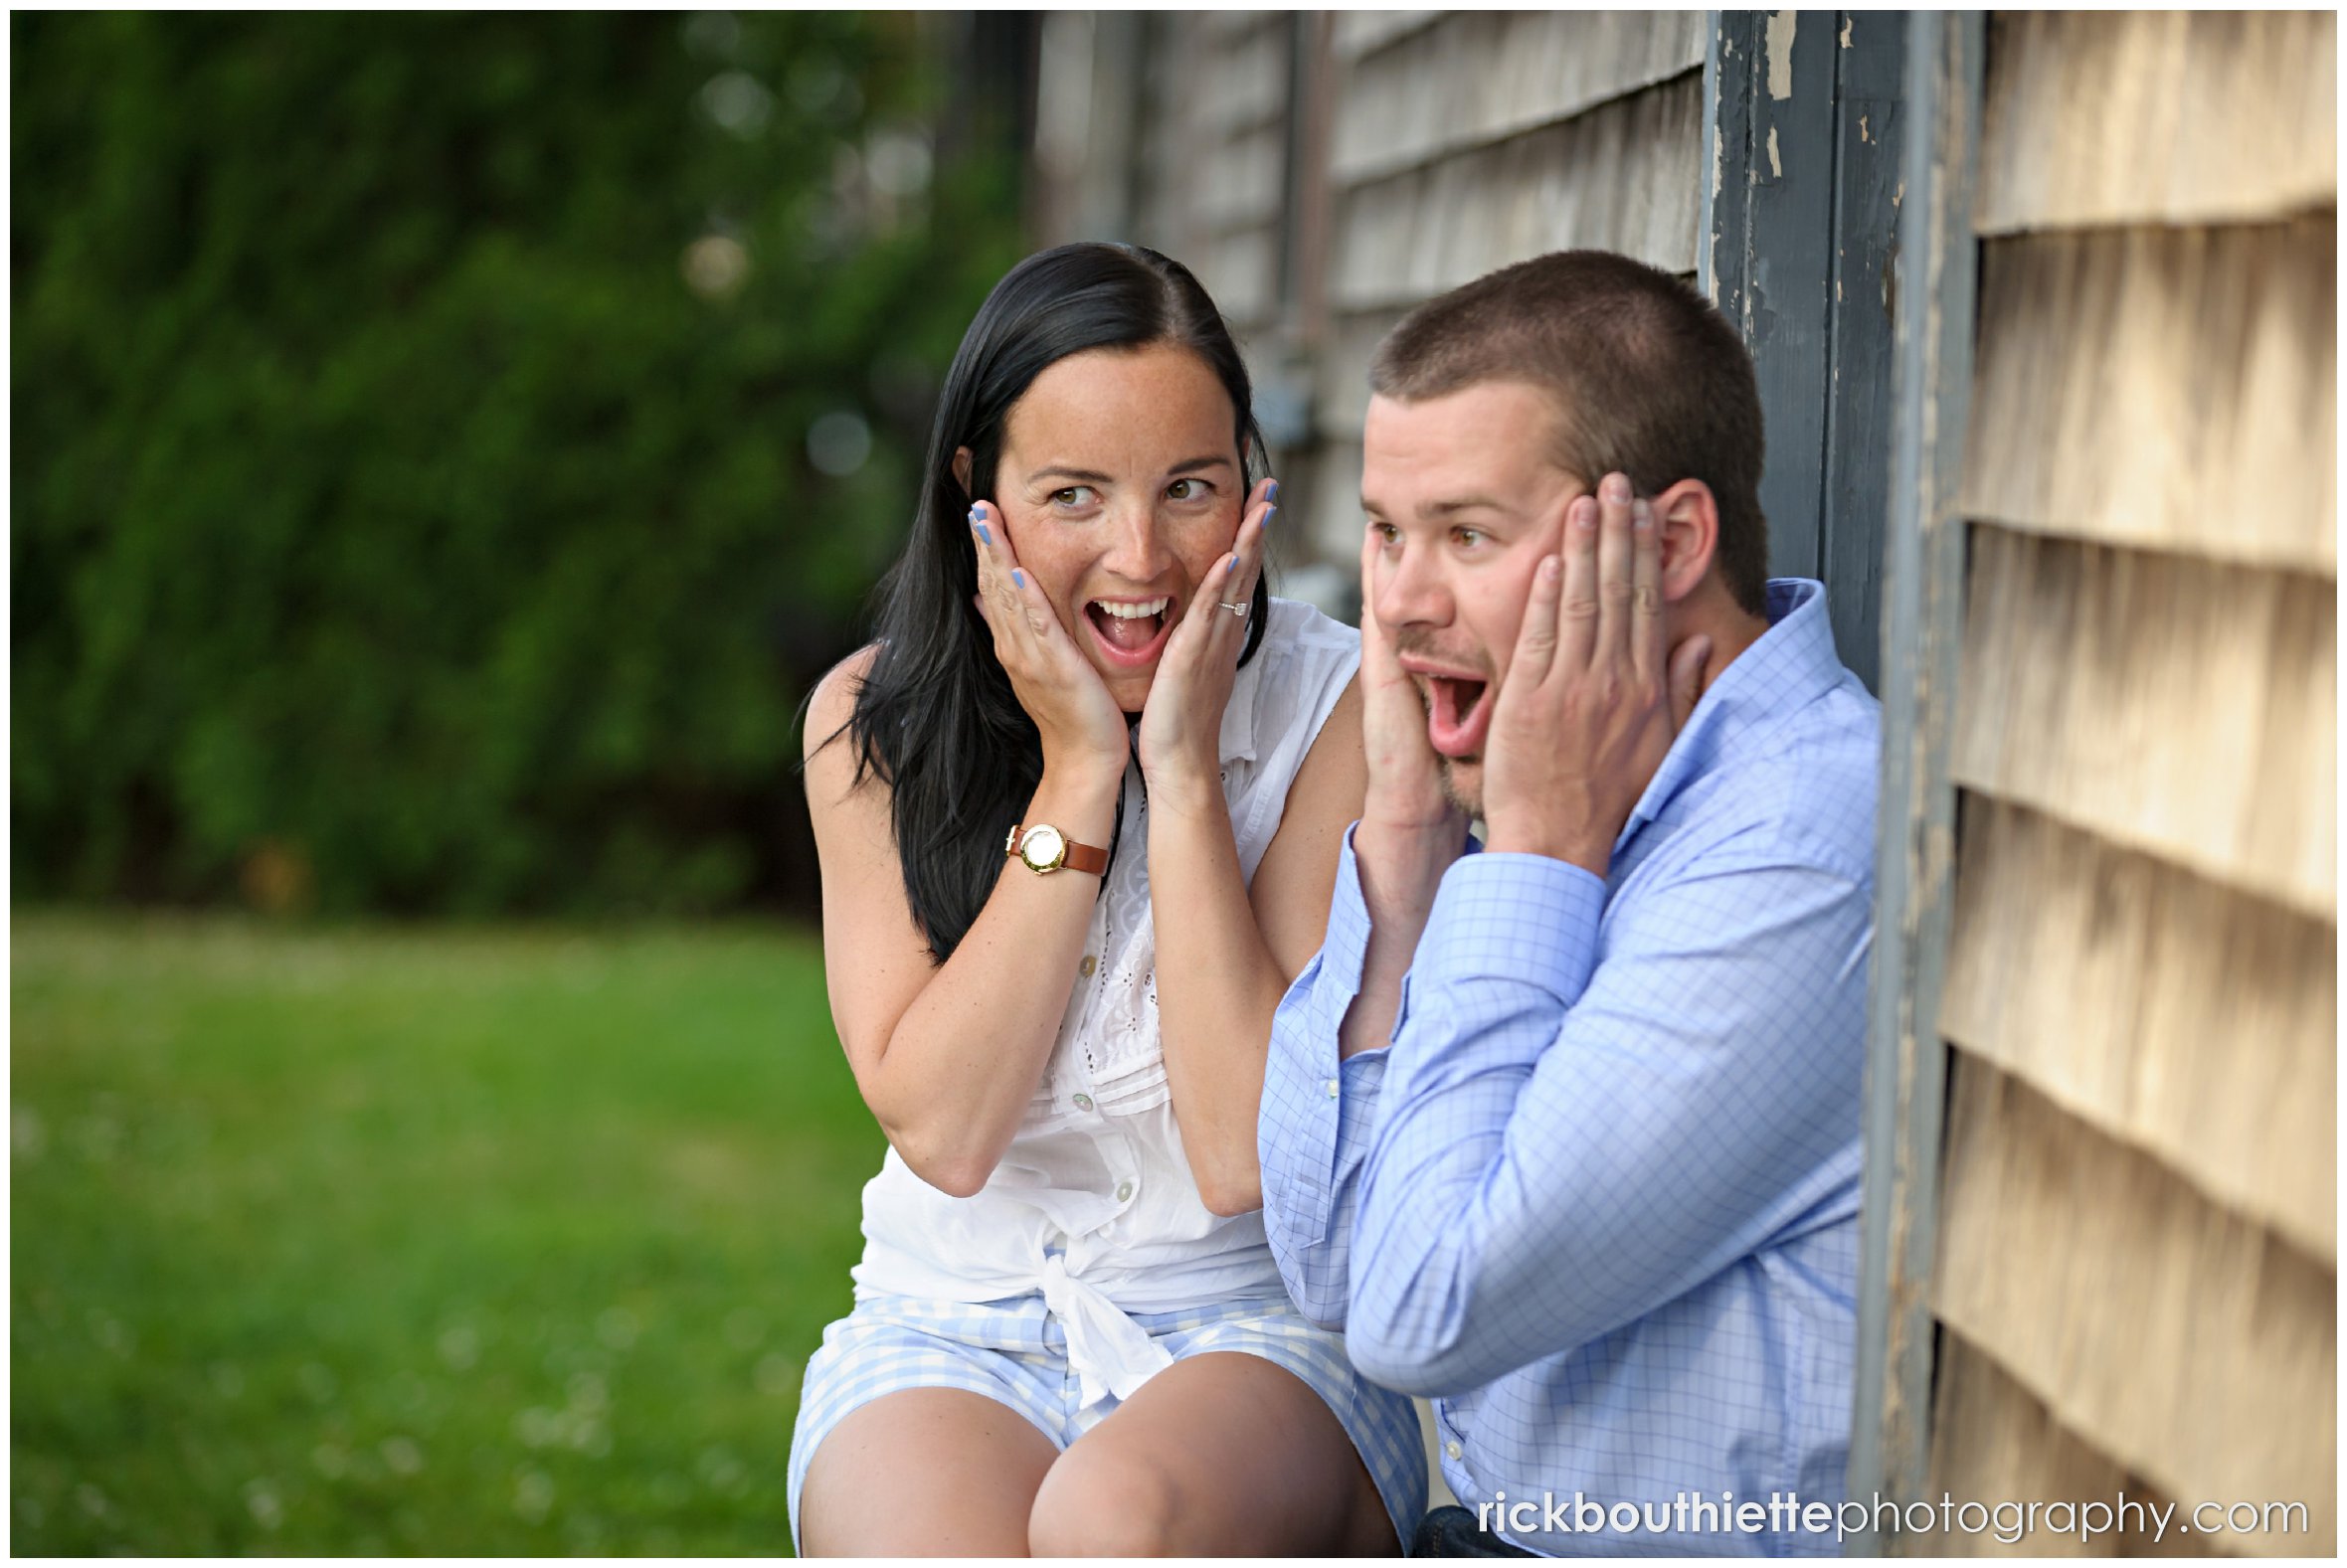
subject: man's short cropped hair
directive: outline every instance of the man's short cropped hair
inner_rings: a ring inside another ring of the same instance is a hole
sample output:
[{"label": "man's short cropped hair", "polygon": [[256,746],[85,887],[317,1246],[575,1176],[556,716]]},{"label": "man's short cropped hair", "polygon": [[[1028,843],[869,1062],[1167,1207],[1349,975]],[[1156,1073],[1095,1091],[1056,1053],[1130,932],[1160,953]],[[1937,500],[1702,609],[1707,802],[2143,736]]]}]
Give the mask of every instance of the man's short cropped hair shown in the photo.
[{"label": "man's short cropped hair", "polygon": [[1764,457],[1762,420],[1751,358],[1726,320],[1695,290],[1671,274],[1616,254],[1587,250],[1556,253],[1506,267],[1417,306],[1381,343],[1370,368],[1370,390],[1398,402],[1428,401],[1490,380],[1528,383],[1554,394],[1559,465],[1591,487],[1608,472],[1625,472],[1639,495],[1652,496],[1687,478],[1702,480],[1715,497],[1719,521],[1715,560],[1736,604],[1753,614],[1764,614],[1768,544],[1757,491]]}]

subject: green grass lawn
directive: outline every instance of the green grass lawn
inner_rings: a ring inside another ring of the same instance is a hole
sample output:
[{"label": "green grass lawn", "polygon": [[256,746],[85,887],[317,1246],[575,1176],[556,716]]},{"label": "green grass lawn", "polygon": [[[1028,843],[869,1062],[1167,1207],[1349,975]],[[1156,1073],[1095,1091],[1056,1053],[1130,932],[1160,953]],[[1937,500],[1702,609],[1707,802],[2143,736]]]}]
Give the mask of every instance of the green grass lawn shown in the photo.
[{"label": "green grass lawn", "polygon": [[412,928],[285,929],[232,919],[110,919],[17,912],[12,941],[12,1549],[19,1554],[788,1552],[784,1475],[801,1371],[825,1322],[847,1309],[861,1185],[883,1148],[831,1034],[816,943],[801,934],[750,926],[620,931]]}]

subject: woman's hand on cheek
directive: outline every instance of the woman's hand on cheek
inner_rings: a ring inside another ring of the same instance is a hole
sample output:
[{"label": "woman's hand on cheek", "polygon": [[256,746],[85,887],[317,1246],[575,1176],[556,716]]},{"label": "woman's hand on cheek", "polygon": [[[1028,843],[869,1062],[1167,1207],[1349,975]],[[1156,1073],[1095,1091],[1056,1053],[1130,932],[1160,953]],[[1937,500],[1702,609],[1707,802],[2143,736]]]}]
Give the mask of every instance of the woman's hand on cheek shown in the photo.
[{"label": "woman's hand on cheek", "polygon": [[1046,770],[1088,769],[1122,777],[1130,751],[1126,721],[1097,672],[1076,647],[1037,583],[1018,566],[997,507],[982,500],[971,509],[970,519],[979,588],[975,603],[993,634],[995,654],[1009,678],[1016,698],[1038,728]]},{"label": "woman's hand on cheek", "polygon": [[[1216,560],[1193,590],[1189,601],[1161,657],[1138,731],[1141,760],[1155,806],[1186,812],[1203,806],[1209,790],[1220,795],[1219,737],[1262,567],[1265,530],[1276,508],[1277,482],[1266,479],[1256,490],[1243,515],[1232,549]],[[1232,611],[1231,605],[1247,607],[1247,614]]]}]

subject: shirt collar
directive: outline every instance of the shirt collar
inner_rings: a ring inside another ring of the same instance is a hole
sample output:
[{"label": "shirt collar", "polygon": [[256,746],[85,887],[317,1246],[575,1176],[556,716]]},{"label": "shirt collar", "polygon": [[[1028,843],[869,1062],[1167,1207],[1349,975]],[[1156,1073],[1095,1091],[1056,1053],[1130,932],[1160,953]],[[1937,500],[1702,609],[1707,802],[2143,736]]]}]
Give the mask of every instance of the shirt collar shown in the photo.
[{"label": "shirt collar", "polygon": [[1767,630],[1720,672],[1701,698],[1615,841],[1616,854],[1643,822],[1655,819],[1679,790],[1715,767],[1746,736],[1811,703],[1847,675],[1836,653],[1822,583],[1813,579],[1771,579],[1766,586]]}]

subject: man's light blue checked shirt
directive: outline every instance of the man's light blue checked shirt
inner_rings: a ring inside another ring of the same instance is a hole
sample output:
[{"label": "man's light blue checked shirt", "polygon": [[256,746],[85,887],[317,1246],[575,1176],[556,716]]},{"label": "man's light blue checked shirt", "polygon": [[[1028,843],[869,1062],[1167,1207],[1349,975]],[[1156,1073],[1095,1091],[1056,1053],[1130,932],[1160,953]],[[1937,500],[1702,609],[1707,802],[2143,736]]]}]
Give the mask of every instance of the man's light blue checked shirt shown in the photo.
[{"label": "man's light blue checked shirt", "polygon": [[[1349,833],[1325,946],[1282,1001],[1273,1030],[1259,1138],[1270,1245],[1298,1305],[1317,1322],[1346,1329],[1354,1361],[1370,1379],[1435,1400],[1445,1475],[1464,1504],[1533,1502],[1503,1534],[1541,1553],[1833,1553],[1836,1538],[1795,1529],[1781,1508],[1761,1534],[1700,1527],[1693,1502],[1840,1501],[1851,1418],[1864,1018],[1871,933],[1880,710],[1835,654],[1820,584],[1784,579],[1769,584],[1770,629],[1717,677],[1677,739],[1616,843],[1609,878],[1535,854],[1469,854],[1446,872],[1403,989],[1390,1047],[1339,1062],[1339,1027],[1359,986],[1369,927]],[[1548,1530],[1544,1493],[1568,1511],[1574,1495],[1648,1510],[1633,1532]]]}]

